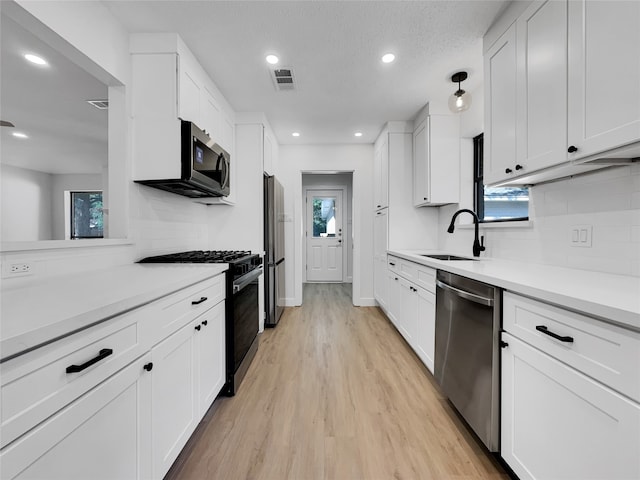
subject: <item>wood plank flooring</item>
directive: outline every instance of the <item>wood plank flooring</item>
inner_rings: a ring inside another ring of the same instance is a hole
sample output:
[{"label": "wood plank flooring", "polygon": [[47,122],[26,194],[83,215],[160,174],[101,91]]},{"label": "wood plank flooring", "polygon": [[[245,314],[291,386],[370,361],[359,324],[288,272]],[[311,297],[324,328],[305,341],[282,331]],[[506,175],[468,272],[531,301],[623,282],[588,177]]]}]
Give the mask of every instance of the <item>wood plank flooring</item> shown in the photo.
[{"label": "wood plank flooring", "polygon": [[439,391],[433,378],[379,309],[371,307],[352,307],[350,289],[338,284],[305,284],[302,307],[286,309],[277,327],[265,331],[261,337],[259,350],[235,398],[218,398],[187,458],[173,469],[169,476],[178,479],[423,479],[446,480],[509,479],[501,467],[474,439]]}]

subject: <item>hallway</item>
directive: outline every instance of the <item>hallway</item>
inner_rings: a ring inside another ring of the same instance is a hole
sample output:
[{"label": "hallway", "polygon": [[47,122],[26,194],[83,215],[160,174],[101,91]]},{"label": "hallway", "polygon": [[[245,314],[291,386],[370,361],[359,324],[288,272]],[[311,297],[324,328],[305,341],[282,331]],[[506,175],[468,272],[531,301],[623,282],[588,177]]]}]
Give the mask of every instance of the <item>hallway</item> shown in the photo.
[{"label": "hallway", "polygon": [[304,284],[304,306],[286,309],[278,326],[261,335],[259,351],[237,395],[232,398],[219,398],[205,420],[209,423],[198,433],[189,458],[172,469],[167,478],[192,479],[402,479],[467,480],[508,478],[496,461],[482,450],[441,395],[431,375],[380,311],[372,307],[352,307],[350,289],[338,284]]}]

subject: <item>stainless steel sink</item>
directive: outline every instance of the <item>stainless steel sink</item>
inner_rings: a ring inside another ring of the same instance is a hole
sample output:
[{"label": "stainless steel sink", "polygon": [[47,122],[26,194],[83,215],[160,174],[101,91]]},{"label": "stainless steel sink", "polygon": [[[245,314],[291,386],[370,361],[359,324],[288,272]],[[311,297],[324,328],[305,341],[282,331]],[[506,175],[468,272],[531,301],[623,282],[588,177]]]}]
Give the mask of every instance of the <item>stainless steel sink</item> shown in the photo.
[{"label": "stainless steel sink", "polygon": [[459,261],[468,260],[474,261],[478,260],[474,258],[462,257],[454,255],[444,254],[421,254],[421,256],[423,256],[435,259],[449,261],[456,261],[461,260]]}]

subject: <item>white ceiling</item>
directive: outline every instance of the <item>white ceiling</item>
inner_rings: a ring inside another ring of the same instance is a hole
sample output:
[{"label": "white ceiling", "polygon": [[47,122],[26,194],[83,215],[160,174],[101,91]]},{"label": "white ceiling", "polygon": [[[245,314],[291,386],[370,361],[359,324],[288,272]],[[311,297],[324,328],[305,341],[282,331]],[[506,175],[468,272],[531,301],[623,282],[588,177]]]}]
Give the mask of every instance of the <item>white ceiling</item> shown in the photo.
[{"label": "white ceiling", "polygon": [[[4,164],[55,174],[78,173],[102,173],[108,162],[107,129],[108,114],[88,104],[86,100],[107,98],[107,87],[82,69],[5,15],[1,15],[0,84],[1,119],[13,123],[15,128],[1,127],[1,159]],[[48,66],[40,67],[27,62],[22,56],[27,53],[35,53],[50,62]],[[29,139],[14,138],[12,132],[24,132]]]},{"label": "white ceiling", "polygon": [[[482,36],[508,2],[495,0],[455,1],[103,1],[130,32],[178,32],[236,111],[265,112],[281,144],[372,143],[387,120],[411,120],[426,102],[430,102],[432,110],[443,111],[448,97],[457,87],[449,78],[458,70],[468,70],[469,78],[462,86],[471,92],[482,86]],[[297,85],[296,91],[280,92],[275,90],[265,58],[269,52],[280,56],[280,66],[293,67]],[[396,54],[396,62],[382,65],[380,57],[387,52]],[[352,136],[356,130],[364,133],[359,139]],[[291,136],[293,130],[302,133],[297,139]]]}]

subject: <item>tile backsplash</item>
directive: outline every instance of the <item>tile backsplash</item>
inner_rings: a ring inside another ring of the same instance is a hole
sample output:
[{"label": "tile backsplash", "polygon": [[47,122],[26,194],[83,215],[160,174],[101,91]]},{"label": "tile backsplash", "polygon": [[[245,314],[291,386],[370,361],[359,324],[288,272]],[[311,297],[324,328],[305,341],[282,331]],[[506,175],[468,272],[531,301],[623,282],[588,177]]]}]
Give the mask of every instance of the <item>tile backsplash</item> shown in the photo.
[{"label": "tile backsplash", "polygon": [[[608,168],[587,174],[532,187],[530,198],[530,218],[532,225],[528,227],[481,228],[487,249],[483,254],[491,257],[518,260],[626,275],[640,276],[640,163],[627,166]],[[459,229],[452,235],[445,233],[452,214],[458,205],[441,208],[439,219],[439,249],[470,255],[474,229],[465,228]],[[572,226],[585,225],[592,227],[592,247],[571,246]]]}]

